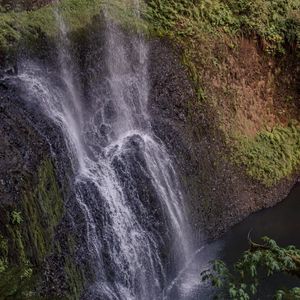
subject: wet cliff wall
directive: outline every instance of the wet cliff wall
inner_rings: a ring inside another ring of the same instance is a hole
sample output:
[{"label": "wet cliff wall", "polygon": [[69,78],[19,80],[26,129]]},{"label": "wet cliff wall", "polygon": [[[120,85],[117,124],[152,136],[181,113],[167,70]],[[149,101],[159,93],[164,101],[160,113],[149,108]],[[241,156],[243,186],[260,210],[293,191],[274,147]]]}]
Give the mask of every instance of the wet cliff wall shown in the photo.
[{"label": "wet cliff wall", "polygon": [[72,300],[77,297],[84,282],[82,275],[84,267],[76,263],[76,234],[71,227],[71,216],[66,213],[73,206],[72,171],[70,163],[65,155],[67,150],[60,131],[44,116],[36,111],[36,107],[30,104],[24,92],[17,88],[18,84],[3,80],[1,84],[0,108],[1,122],[0,128],[1,138],[0,154],[1,158],[0,187],[1,199],[0,209],[1,219],[0,235],[1,239],[0,259],[1,263],[0,278],[0,292],[2,299],[34,299],[38,297],[59,297],[71,295]]},{"label": "wet cliff wall", "polygon": [[217,1],[210,3],[162,0],[148,2],[148,9],[145,15],[150,24],[151,35],[160,37],[152,42],[151,63],[151,107],[157,134],[163,138],[176,157],[191,204],[191,221],[200,230],[207,231],[208,236],[216,236],[252,212],[275,204],[285,196],[299,175],[299,144],[300,140],[299,113],[299,39],[300,35],[299,4],[294,1],[282,2],[253,2],[250,6],[240,1]]},{"label": "wet cliff wall", "polygon": [[297,172],[287,178],[283,178],[275,184],[268,186],[247,174],[245,167],[236,163],[232,156],[232,150],[224,133],[218,126],[217,116],[210,106],[205,103],[199,103],[193,86],[193,82],[189,77],[187,68],[181,64],[181,51],[166,40],[157,40],[152,42],[150,73],[152,91],[150,104],[153,118],[153,125],[157,134],[168,146],[178,165],[178,172],[181,176],[186,192],[190,210],[190,219],[196,233],[201,238],[205,239],[218,236],[232,226],[253,212],[273,205],[285,198],[297,178]]},{"label": "wet cliff wall", "polygon": [[[147,37],[150,48],[149,62],[150,97],[148,106],[152,116],[152,125],[157,135],[167,146],[174,159],[185,190],[190,219],[196,235],[205,240],[218,236],[252,212],[273,205],[284,198],[297,178],[299,136],[298,127],[288,122],[299,120],[298,61],[293,51],[279,57],[269,56],[254,39],[242,37],[232,40],[199,41],[188,49],[185,44],[164,32],[159,37],[153,32]],[[71,162],[63,155],[66,151],[61,132],[24,99],[24,92],[4,79],[17,71],[16,62],[25,56],[31,56],[53,65],[51,57],[55,57],[55,35],[43,27],[40,18],[36,17],[35,25],[26,31],[22,38],[10,31],[2,49],[3,57],[10,54],[6,61],[2,60],[0,92],[0,134],[2,142],[0,146],[1,164],[0,179],[1,251],[1,277],[0,288],[2,294],[13,299],[36,296],[79,298],[89,276],[88,263],[80,260],[80,232],[74,234],[71,224],[74,217],[80,218],[80,214],[75,207],[75,216],[68,216],[69,207],[74,207]],[[88,18],[88,23],[73,22],[74,29],[71,37],[75,56],[81,69],[77,76],[85,84],[84,62],[103,55],[101,48],[102,43],[101,15],[96,17]],[[262,154],[261,148],[270,150],[263,162],[258,159]],[[193,59],[198,57],[199,61],[195,66],[186,50],[191,48]],[[250,168],[257,159],[259,166],[254,170]],[[276,166],[288,171],[279,174]],[[135,34],[126,26],[128,34]],[[277,166],[270,165],[270,161],[275,161]],[[285,134],[282,128],[288,128]]]}]

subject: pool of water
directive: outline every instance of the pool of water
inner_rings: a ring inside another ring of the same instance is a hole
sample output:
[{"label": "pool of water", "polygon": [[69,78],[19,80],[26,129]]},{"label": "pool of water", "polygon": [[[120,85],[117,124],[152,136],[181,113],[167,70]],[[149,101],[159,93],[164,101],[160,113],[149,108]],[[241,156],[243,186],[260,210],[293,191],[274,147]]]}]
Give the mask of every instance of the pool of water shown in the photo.
[{"label": "pool of water", "polygon": [[[267,236],[277,241],[280,246],[294,245],[300,248],[300,182],[294,186],[294,187],[287,198],[276,206],[253,214],[240,223],[234,226],[221,238],[209,244],[201,246],[184,269],[178,275],[174,280],[168,289],[171,291],[165,299],[204,300],[213,299],[214,294],[210,287],[206,284],[201,282],[201,272],[210,267],[210,261],[217,259],[223,259],[229,266],[236,262],[242,253],[249,248],[248,239],[249,231],[252,240],[259,242],[261,237]],[[258,293],[253,299],[258,300],[273,299],[274,291],[284,288],[300,287],[300,280],[295,277],[280,274],[276,274],[270,278],[262,278]],[[180,289],[180,297],[176,293],[176,287]],[[194,276],[190,277],[191,273]]]},{"label": "pool of water", "polygon": [[247,237],[249,232],[251,232],[251,238],[254,240],[258,239],[263,236],[267,236],[272,238],[277,241],[281,245],[287,245],[291,244],[300,247],[300,184],[298,183],[292,190],[287,199],[272,208],[263,210],[250,216],[242,222],[232,228],[229,232],[225,234],[222,240],[224,243],[222,254],[226,260],[230,261],[236,258],[236,255],[248,248],[248,242]]},{"label": "pool of water", "polygon": [[[248,235],[249,231],[252,240],[257,241],[263,236],[267,236],[277,241],[280,246],[294,245],[300,248],[300,182],[294,186],[294,187],[287,198],[282,202],[272,208],[266,209],[251,215],[242,222],[233,227],[219,240],[209,245],[216,257],[225,260],[229,265],[237,260],[243,251],[248,250]],[[275,290],[279,288],[300,286],[300,281],[297,277],[276,275],[270,278],[264,278],[258,294],[254,299],[272,299]],[[204,298],[202,295],[201,299],[209,299],[206,297]]]}]

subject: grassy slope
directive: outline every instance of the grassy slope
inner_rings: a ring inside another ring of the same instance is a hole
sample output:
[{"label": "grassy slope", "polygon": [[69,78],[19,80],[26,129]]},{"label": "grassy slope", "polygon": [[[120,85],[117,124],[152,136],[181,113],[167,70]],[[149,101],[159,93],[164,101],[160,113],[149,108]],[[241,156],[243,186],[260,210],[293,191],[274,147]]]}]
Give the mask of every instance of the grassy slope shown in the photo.
[{"label": "grassy slope", "polygon": [[[274,62],[276,57],[283,57],[292,52],[291,58],[299,57],[300,41],[300,2],[296,0],[222,0],[212,1],[206,0],[200,1],[178,0],[152,0],[146,13],[146,17],[152,26],[153,33],[162,36],[169,36],[183,51],[183,61],[189,69],[197,91],[200,105],[213,107],[217,127],[223,131],[232,150],[232,157],[234,161],[245,166],[248,174],[257,179],[268,186],[293,173],[300,165],[299,145],[300,133],[300,128],[297,122],[299,116],[295,107],[300,96],[295,91],[296,78],[289,78],[286,90],[279,95],[275,95],[280,76],[284,77],[283,72],[277,76],[278,70],[272,70],[271,75],[267,74],[263,75],[263,68]],[[255,86],[262,82],[257,79],[252,79],[247,73],[251,66],[244,66],[244,74],[234,66],[251,59],[251,51],[260,57],[256,58],[256,63],[262,70],[253,70],[254,76],[266,77],[262,80],[268,82],[258,91]],[[264,51],[259,55],[250,47],[241,46],[242,36],[255,40],[257,45]],[[268,102],[255,94],[264,93],[266,89],[271,90]],[[235,72],[246,81],[228,79]],[[286,97],[293,100],[291,105],[286,104]],[[238,58],[242,50],[246,52],[244,57]],[[277,115],[285,111],[284,118]],[[248,88],[252,93],[245,93]],[[293,121],[293,125],[289,125],[289,121]],[[265,78],[274,76],[271,80]],[[233,59],[232,66],[229,59]],[[280,83],[283,87],[286,83]],[[245,86],[243,91],[241,85]],[[282,107],[280,112],[278,106]]]}]

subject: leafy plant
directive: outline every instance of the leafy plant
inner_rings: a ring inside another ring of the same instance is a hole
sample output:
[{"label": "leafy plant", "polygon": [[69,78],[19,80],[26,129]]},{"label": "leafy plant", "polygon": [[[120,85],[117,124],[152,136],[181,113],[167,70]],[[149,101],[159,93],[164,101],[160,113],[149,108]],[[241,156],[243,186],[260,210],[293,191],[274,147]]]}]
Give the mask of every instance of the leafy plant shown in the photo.
[{"label": "leafy plant", "polygon": [[[255,299],[260,282],[261,275],[265,275],[269,277],[276,273],[283,273],[293,275],[300,278],[300,250],[294,246],[282,247],[278,246],[275,241],[267,237],[262,237],[262,244],[253,243],[250,239],[250,248],[242,254],[241,258],[232,267],[228,267],[223,261],[219,260],[213,261],[211,270],[205,270],[202,274],[202,280],[210,282],[216,289],[216,299],[229,299],[244,300]],[[290,290],[277,290],[274,296],[276,300],[287,299],[300,299],[300,288],[297,287]]]},{"label": "leafy plant", "polygon": [[283,53],[285,44],[288,44],[295,48],[299,47],[300,37],[300,2],[296,0],[228,0],[230,1],[220,0],[213,1],[207,0],[198,1],[180,0],[152,0],[148,2],[148,9],[146,13],[146,17],[155,30],[160,34],[167,34],[170,36],[191,36],[195,37],[202,32],[208,31],[217,35],[221,33],[237,34],[237,33],[250,36],[256,36],[260,38],[265,49],[271,53]]},{"label": "leafy plant", "polygon": [[240,24],[240,28],[246,33],[259,36],[265,43],[266,50],[270,52],[277,51],[284,52],[283,44],[287,43],[291,45],[298,44],[300,36],[299,1],[289,0],[253,0],[249,1],[243,0],[229,0],[229,5],[235,15],[239,16],[238,19]]}]

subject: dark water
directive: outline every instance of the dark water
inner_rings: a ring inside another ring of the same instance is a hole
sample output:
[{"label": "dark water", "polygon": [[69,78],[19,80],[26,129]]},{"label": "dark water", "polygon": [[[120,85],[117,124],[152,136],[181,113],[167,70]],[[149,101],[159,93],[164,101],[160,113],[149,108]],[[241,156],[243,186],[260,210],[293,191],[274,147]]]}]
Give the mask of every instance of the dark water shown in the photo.
[{"label": "dark water", "polygon": [[224,246],[221,256],[225,258],[229,262],[235,259],[238,255],[238,254],[247,249],[248,245],[247,235],[251,230],[251,236],[252,240],[257,240],[261,237],[266,236],[270,237],[278,242],[278,244],[285,246],[291,244],[300,247],[300,184],[298,183],[292,190],[287,199],[276,206],[272,208],[263,210],[252,215],[242,222],[231,229],[222,239]]},{"label": "dark water", "polygon": [[[205,246],[199,255],[198,260],[201,262],[203,270],[210,267],[208,262],[215,259],[222,259],[230,266],[236,262],[244,251],[249,248],[248,239],[249,231],[252,241],[260,242],[261,237],[267,236],[275,240],[281,246],[295,245],[300,249],[300,182],[294,186],[294,187],[286,199],[274,207],[253,214],[243,221],[235,226],[220,239],[210,244]],[[257,295],[250,299],[260,300],[272,299],[276,290],[287,288],[300,287],[300,281],[297,277],[293,277],[288,275],[275,274],[270,278],[260,278],[261,283]],[[213,299],[214,294],[209,286],[203,285],[201,290],[195,296],[194,300]]]},{"label": "dark water", "polygon": [[[263,236],[267,236],[277,241],[280,246],[294,245],[300,248],[300,183],[297,183],[285,201],[272,208],[261,211],[252,215],[242,222],[231,229],[218,243],[222,243],[218,251],[218,257],[230,264],[236,261],[242,252],[248,249],[248,242],[247,237],[250,230],[252,240],[257,241]],[[264,279],[265,284],[263,284],[259,291],[258,295],[255,299],[272,299],[272,295],[275,289],[286,287],[293,287],[300,286],[300,280],[297,278],[289,276],[280,276],[276,275],[269,279]]]}]

